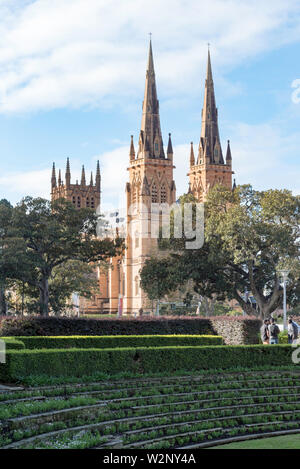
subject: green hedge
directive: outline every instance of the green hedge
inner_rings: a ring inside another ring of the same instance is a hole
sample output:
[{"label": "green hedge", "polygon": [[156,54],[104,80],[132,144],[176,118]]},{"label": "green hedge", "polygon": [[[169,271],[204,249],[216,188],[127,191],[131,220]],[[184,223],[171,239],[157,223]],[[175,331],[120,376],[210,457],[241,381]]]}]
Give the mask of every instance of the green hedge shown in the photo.
[{"label": "green hedge", "polygon": [[[161,372],[174,372],[179,370],[190,371],[240,367],[267,366],[293,366],[291,355],[295,349],[288,345],[268,346],[229,346],[138,348],[109,349],[67,350],[11,350],[7,352],[7,364],[0,364],[0,380],[11,381],[31,375],[66,376],[80,377],[98,372],[106,373],[111,375],[121,372],[146,373]],[[299,364],[294,366],[299,368]]]},{"label": "green hedge", "polygon": [[0,340],[4,341],[5,342],[6,350],[18,350],[25,349],[25,345],[22,340],[16,339],[12,337],[11,338],[1,337],[0,336]]},{"label": "green hedge", "polygon": [[0,317],[0,336],[6,337],[41,336],[108,336],[133,335],[211,335],[222,336],[226,345],[257,344],[261,323],[261,319],[250,317],[221,317],[217,316],[209,318],[193,317],[143,317],[139,318],[127,317],[110,319],[106,318],[100,319],[69,318],[61,317],[41,317],[29,316],[27,317]]},{"label": "green hedge", "polygon": [[175,346],[196,346],[223,345],[222,337],[218,336],[184,335],[157,335],[153,336],[149,335],[144,336],[93,336],[53,337],[18,337],[18,339],[24,343],[26,349],[62,349],[73,348],[82,349],[97,348],[104,349],[108,348],[139,347],[152,347]]}]

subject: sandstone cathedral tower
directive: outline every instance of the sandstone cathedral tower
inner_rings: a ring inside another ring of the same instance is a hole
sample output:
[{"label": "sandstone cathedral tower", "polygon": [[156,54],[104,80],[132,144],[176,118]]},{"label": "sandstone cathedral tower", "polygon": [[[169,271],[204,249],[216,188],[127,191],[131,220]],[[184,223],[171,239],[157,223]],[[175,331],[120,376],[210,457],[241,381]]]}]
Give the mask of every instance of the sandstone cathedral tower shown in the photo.
[{"label": "sandstone cathedral tower", "polygon": [[170,133],[167,150],[167,154],[165,154],[160,122],[159,105],[157,93],[152,46],[151,40],[150,45],[143,106],[141,130],[139,135],[138,150],[136,155],[132,136],[130,153],[129,182],[126,187],[127,205],[127,250],[124,264],[125,278],[124,311],[137,311],[141,308],[147,307],[147,299],[140,287],[140,271],[147,257],[155,250],[157,243],[156,239],[151,238],[151,223],[150,216],[151,204],[167,204],[172,205],[176,199],[176,189],[173,174],[173,151]]},{"label": "sandstone cathedral tower", "polygon": [[205,85],[204,104],[202,112],[202,127],[197,159],[195,157],[193,143],[191,143],[190,164],[190,171],[188,175],[190,180],[190,190],[199,202],[204,202],[209,189],[216,184],[220,184],[228,188],[232,189],[232,158],[229,140],[227,148],[226,161],[224,161],[222,149],[220,140],[218,122],[218,111],[216,104],[213,79],[210,54],[208,50],[207,75]]},{"label": "sandstone cathedral tower", "polygon": [[77,180],[75,184],[71,184],[71,176],[70,163],[69,158],[67,160],[65,176],[65,183],[62,179],[61,170],[59,170],[58,181],[56,175],[55,162],[53,165],[51,183],[51,201],[63,198],[72,203],[77,209],[84,208],[91,208],[97,210],[101,202],[101,177],[99,160],[97,163],[95,185],[93,179],[93,173],[91,173],[90,183],[86,184],[86,178],[84,165],[82,168],[81,180],[80,185]]},{"label": "sandstone cathedral tower", "polygon": [[[173,175],[174,166],[171,134],[169,134],[168,143],[165,151],[162,135],[151,39],[149,53],[140,133],[136,152],[133,135],[131,139],[129,158],[129,181],[126,185],[126,205],[127,209],[126,226],[126,249],[124,257],[111,259],[109,271],[104,273],[98,271],[99,293],[90,301],[85,303],[85,312],[116,312],[121,303],[123,314],[137,314],[140,309],[149,310],[149,301],[140,286],[140,272],[146,260],[157,248],[157,239],[152,237],[151,204],[164,204],[173,205],[176,201],[176,187]],[[216,104],[210,54],[208,50],[207,74],[205,84],[204,104],[202,112],[202,123],[201,134],[197,157],[195,157],[193,144],[191,144],[189,179],[189,190],[199,202],[205,202],[209,189],[218,183],[232,189],[232,158],[229,140],[225,161],[223,155],[218,124],[218,111]],[[82,171],[81,183],[71,184],[70,164],[68,159],[65,185],[61,179],[61,171],[56,181],[55,166],[53,164],[52,183],[52,200],[63,197],[73,203],[76,208],[87,207],[98,209],[101,201],[101,175],[98,161],[95,185],[92,174],[90,184],[86,184],[84,167]]]}]

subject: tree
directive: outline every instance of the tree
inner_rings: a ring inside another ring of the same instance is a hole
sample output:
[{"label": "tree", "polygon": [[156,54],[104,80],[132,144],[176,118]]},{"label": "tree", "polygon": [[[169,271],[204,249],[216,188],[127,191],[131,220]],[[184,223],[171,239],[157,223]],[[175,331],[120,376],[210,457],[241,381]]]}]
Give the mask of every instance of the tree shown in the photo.
[{"label": "tree", "polygon": [[83,297],[90,298],[96,291],[98,284],[97,278],[94,266],[81,261],[70,260],[65,263],[58,266],[53,269],[52,274],[49,280],[49,301],[52,310],[56,313],[61,313],[68,305],[70,297],[75,292]]},{"label": "tree", "polygon": [[52,202],[39,198],[35,199],[26,196],[14,209],[12,219],[12,229],[24,240],[26,247],[26,254],[34,266],[35,272],[29,284],[38,288],[39,296],[40,314],[48,317],[49,309],[49,281],[55,269],[71,260],[89,263],[101,261],[119,254],[123,249],[123,241],[117,238],[116,240],[100,239],[96,238],[96,229],[98,217],[93,210],[89,209],[76,210],[71,203],[62,199]]},{"label": "tree", "polygon": [[168,242],[169,251],[165,260],[148,260],[141,274],[143,288],[147,293],[153,289],[146,276],[150,265],[153,278],[157,279],[157,272],[161,278],[170,273],[170,266],[175,266],[181,274],[173,275],[167,282],[165,288],[160,285],[160,294],[168,293],[170,289],[192,278],[195,291],[206,298],[214,298],[218,301],[235,299],[248,314],[257,314],[252,305],[245,301],[245,291],[251,291],[258,304],[261,317],[269,316],[282,302],[283,290],[281,286],[279,271],[282,266],[290,267],[290,279],[288,287],[288,300],[291,305],[299,301],[299,281],[300,275],[299,252],[299,240],[300,198],[285,190],[254,191],[251,186],[242,186],[233,192],[221,186],[215,186],[209,193],[205,209],[205,244],[201,250],[186,250],[183,243]]},{"label": "tree", "polygon": [[0,201],[0,315],[5,315],[7,311],[6,290],[14,283],[15,279],[26,279],[30,277],[32,272],[32,269],[28,262],[29,261],[26,255],[26,246],[23,239],[19,237],[15,230],[12,229],[13,206],[5,199]]}]

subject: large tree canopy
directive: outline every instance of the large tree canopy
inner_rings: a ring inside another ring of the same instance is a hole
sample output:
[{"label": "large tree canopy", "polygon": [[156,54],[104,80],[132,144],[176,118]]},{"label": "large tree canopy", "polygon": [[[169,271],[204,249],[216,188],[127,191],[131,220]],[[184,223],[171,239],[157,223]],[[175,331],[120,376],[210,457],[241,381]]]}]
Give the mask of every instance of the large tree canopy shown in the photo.
[{"label": "large tree canopy", "polygon": [[[49,280],[54,272],[69,261],[78,261],[86,263],[103,261],[120,253],[124,247],[121,239],[98,239],[96,235],[96,229],[98,218],[94,211],[90,209],[77,210],[68,202],[62,199],[51,203],[45,199],[27,197],[13,209],[8,231],[6,237],[7,243],[11,237],[21,239],[25,248],[27,262],[32,266],[31,275],[27,282],[39,290],[40,302],[40,313],[48,316],[49,308]],[[59,270],[61,276],[64,270]]]},{"label": "large tree canopy", "polygon": [[[160,298],[188,280],[193,279],[195,291],[203,296],[223,300],[235,299],[247,313],[252,314],[256,312],[249,303],[245,301],[245,291],[251,292],[256,300],[262,317],[267,316],[282,304],[283,292],[279,270],[284,267],[290,270],[289,280],[287,288],[288,300],[291,305],[296,304],[300,297],[299,277],[300,279],[299,242],[300,198],[285,190],[254,191],[251,186],[242,186],[233,192],[221,186],[216,186],[210,191],[205,207],[205,243],[203,248],[198,250],[186,250],[183,240],[179,241],[162,242],[161,246],[168,249],[167,256],[163,258],[159,257],[147,260],[141,274],[141,286],[148,294]],[[164,286],[160,280],[167,276],[168,280]],[[186,197],[182,200],[187,201]]]},{"label": "large tree canopy", "polygon": [[30,278],[32,274],[32,267],[30,260],[26,254],[26,246],[24,240],[20,237],[18,232],[12,228],[13,206],[5,199],[0,201],[0,315],[5,315],[7,310],[6,291],[16,280],[25,280]]}]

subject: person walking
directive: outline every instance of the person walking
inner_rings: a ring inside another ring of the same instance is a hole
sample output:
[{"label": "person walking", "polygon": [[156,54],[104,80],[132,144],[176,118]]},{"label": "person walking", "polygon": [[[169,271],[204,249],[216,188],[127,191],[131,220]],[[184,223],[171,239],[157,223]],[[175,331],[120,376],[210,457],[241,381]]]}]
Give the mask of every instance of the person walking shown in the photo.
[{"label": "person walking", "polygon": [[299,334],[298,327],[296,323],[290,318],[288,321],[288,343],[291,344],[295,344],[297,341]]},{"label": "person walking", "polygon": [[276,323],[274,317],[273,319],[272,317],[271,322],[268,328],[269,329],[270,343],[271,345],[278,344],[279,342],[279,338],[278,338],[280,331],[280,330],[277,324]]},{"label": "person walking", "polygon": [[265,319],[260,331],[261,333],[261,340],[264,345],[269,345],[269,327],[268,329],[269,324],[269,320],[267,319]]}]

